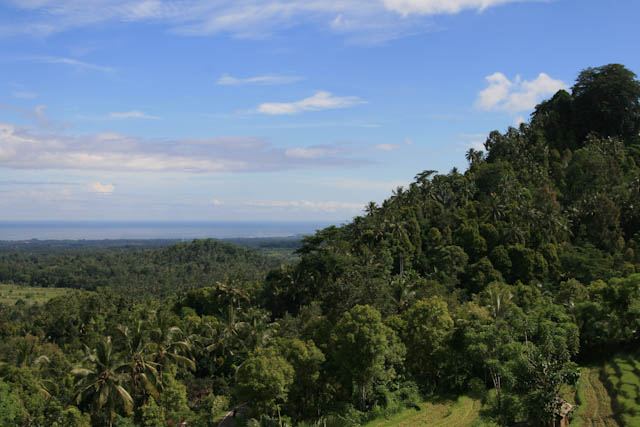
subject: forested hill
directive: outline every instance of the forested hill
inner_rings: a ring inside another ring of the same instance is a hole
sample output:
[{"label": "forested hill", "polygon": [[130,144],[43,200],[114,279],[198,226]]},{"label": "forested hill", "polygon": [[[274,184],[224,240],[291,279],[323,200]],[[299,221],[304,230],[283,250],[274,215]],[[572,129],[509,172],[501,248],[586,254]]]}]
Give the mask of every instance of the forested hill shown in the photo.
[{"label": "forested hill", "polygon": [[[119,246],[107,247],[98,242],[77,248],[77,243],[71,244],[69,249],[58,244],[53,247],[45,243],[31,242],[20,247],[10,246],[0,251],[0,283],[12,283],[46,287],[63,287],[92,290],[105,286],[114,287],[130,295],[143,295],[166,296],[176,292],[214,284],[223,280],[254,281],[263,279],[268,271],[280,265],[281,259],[264,255],[252,250],[232,244],[211,239],[203,239],[190,242],[176,243],[163,248],[146,248],[139,242],[125,242]],[[165,245],[170,242],[153,241],[147,246]]]},{"label": "forested hill", "polygon": [[[327,228],[308,238],[299,252],[304,255],[300,264],[270,275],[267,285],[277,294],[270,308],[277,316],[319,299],[325,309],[338,315],[355,304],[372,304],[384,313],[392,313],[401,296],[438,294],[465,299],[482,292],[492,283],[510,284],[523,292],[550,293],[559,303],[570,304],[591,281],[632,274],[640,269],[640,110],[638,103],[640,85],[632,73],[619,64],[584,70],[570,93],[563,90],[536,107],[530,122],[502,133],[495,131],[486,139],[484,152],[471,149],[465,154],[470,166],[464,173],[454,169],[445,175],[429,170],[419,173],[408,188],[399,188],[379,206],[372,202],[367,206],[365,215],[357,217],[347,226]],[[298,278],[297,283],[282,290],[281,276]]]}]

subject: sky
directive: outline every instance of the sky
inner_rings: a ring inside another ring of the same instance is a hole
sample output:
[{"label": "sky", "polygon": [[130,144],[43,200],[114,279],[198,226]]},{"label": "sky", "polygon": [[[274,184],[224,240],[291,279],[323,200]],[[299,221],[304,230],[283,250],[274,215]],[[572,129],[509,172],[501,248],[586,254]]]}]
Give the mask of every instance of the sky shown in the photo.
[{"label": "sky", "polygon": [[467,169],[464,153],[470,148],[480,149],[488,133],[527,121],[535,105],[561,89],[570,89],[581,69],[618,62],[639,73],[640,3],[636,0],[193,0],[0,0],[0,220],[182,221],[350,221],[369,201],[382,202],[399,186],[407,186],[420,171],[431,169],[446,173],[452,168]]}]

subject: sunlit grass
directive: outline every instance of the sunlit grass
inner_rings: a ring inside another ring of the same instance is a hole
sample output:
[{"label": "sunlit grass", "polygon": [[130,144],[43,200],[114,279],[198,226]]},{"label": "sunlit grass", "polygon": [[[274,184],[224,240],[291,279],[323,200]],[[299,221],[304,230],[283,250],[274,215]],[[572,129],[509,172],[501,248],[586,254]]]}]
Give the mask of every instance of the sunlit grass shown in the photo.
[{"label": "sunlit grass", "polygon": [[43,303],[52,298],[65,295],[73,290],[65,288],[46,288],[22,286],[7,284],[0,284],[0,304],[14,305],[17,301],[21,300],[28,304],[38,304]]}]

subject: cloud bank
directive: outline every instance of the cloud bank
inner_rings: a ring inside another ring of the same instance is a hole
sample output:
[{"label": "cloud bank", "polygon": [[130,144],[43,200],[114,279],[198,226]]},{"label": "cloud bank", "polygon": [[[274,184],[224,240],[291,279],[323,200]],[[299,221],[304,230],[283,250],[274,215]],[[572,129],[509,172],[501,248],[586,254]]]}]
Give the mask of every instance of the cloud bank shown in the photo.
[{"label": "cloud bank", "polygon": [[339,211],[348,211],[359,212],[364,208],[365,204],[363,203],[357,203],[333,201],[315,201],[303,200],[297,201],[250,201],[244,202],[244,205],[252,208],[275,209],[301,210],[310,211],[316,211],[332,213]]},{"label": "cloud bank", "polygon": [[301,168],[352,167],[368,163],[365,159],[357,157],[356,147],[348,144],[318,145],[311,147],[293,147],[285,148],[275,147],[263,138],[239,136],[196,139],[146,139],[111,133],[83,136],[70,136],[63,134],[43,135],[5,123],[0,123],[0,167],[16,169],[57,169],[162,172],[168,171],[192,173],[259,172]]},{"label": "cloud bank", "polygon": [[23,34],[44,36],[71,29],[95,25],[104,22],[149,22],[164,23],[172,32],[189,35],[210,35],[225,33],[238,37],[257,37],[287,29],[295,25],[310,24],[335,32],[348,34],[375,33],[380,40],[396,38],[425,25],[419,18],[432,15],[459,13],[466,10],[479,11],[505,4],[532,0],[349,0],[337,1],[315,0],[237,0],[233,1],[213,0],[95,0],[91,1],[69,0],[10,0],[9,5],[32,13],[24,22],[7,22],[0,28],[0,35]]}]

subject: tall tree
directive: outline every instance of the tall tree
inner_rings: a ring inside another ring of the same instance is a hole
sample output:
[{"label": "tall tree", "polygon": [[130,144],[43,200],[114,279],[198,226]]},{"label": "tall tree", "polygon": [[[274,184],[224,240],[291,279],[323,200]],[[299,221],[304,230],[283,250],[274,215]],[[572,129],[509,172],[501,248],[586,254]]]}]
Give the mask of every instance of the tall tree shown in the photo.
[{"label": "tall tree", "polygon": [[403,359],[405,351],[404,346],[398,342],[394,331],[382,323],[381,314],[374,307],[357,305],[343,315],[336,326],[331,338],[334,361],[340,368],[343,385],[349,390],[355,385],[359,392],[359,402],[361,410],[365,409],[367,398],[367,391],[374,382],[391,380],[395,373],[392,366]]}]

